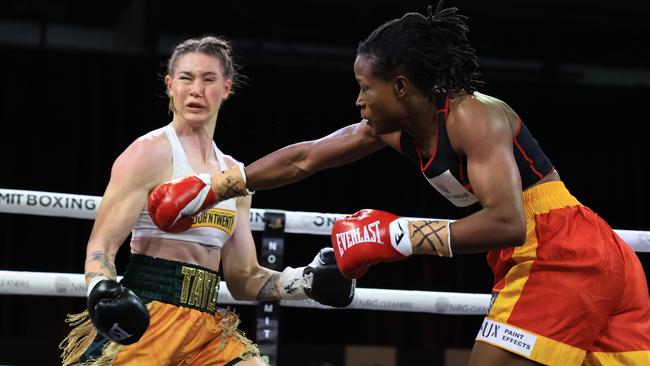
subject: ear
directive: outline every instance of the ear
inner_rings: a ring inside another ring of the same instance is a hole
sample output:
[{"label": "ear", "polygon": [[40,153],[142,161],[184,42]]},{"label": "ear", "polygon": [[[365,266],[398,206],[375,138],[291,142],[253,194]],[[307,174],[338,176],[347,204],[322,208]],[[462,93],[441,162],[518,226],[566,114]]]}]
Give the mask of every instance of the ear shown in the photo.
[{"label": "ear", "polygon": [[230,94],[232,86],[232,79],[228,79],[224,84],[224,95],[223,99],[226,100],[227,100]]},{"label": "ear", "polygon": [[164,82],[166,86],[167,90],[168,97],[169,96],[171,96],[171,92],[172,78],[170,75],[166,75],[164,79]]},{"label": "ear", "polygon": [[395,77],[394,86],[395,93],[397,97],[398,98],[402,98],[407,95],[408,91],[409,82],[407,78],[403,75],[398,75]]}]

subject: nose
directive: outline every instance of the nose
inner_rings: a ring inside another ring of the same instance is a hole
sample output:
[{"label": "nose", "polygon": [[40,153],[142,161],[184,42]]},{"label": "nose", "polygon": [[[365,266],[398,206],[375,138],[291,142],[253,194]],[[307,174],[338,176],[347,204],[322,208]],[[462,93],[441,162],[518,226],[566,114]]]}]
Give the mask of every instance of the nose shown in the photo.
[{"label": "nose", "polygon": [[197,79],[192,84],[190,91],[190,95],[194,97],[198,97],[202,95],[203,86],[202,81]]},{"label": "nose", "polygon": [[359,108],[364,108],[365,106],[365,100],[362,99],[362,97],[361,92],[360,92],[355,102],[355,106]]}]

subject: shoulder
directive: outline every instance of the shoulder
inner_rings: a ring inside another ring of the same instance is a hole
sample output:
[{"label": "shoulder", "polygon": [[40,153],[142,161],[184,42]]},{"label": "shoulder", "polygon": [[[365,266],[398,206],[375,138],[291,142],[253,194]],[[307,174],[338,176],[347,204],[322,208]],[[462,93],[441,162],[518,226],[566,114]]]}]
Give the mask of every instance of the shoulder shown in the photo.
[{"label": "shoulder", "polygon": [[217,147],[217,149],[222,155],[226,164],[226,167],[222,167],[224,170],[232,167],[238,165],[242,165],[243,163],[236,159],[232,156],[225,153]]},{"label": "shoulder", "polygon": [[113,164],[112,173],[137,172],[141,178],[149,180],[162,182],[165,178],[165,174],[171,166],[172,157],[171,146],[162,128],[150,132],[134,140],[118,157]]},{"label": "shoulder", "polygon": [[450,138],[456,147],[464,150],[465,146],[484,140],[489,140],[493,138],[507,137],[511,136],[510,127],[503,107],[504,103],[500,99],[476,92],[475,93],[462,95],[455,98],[450,101],[450,109],[447,121],[447,129]]}]

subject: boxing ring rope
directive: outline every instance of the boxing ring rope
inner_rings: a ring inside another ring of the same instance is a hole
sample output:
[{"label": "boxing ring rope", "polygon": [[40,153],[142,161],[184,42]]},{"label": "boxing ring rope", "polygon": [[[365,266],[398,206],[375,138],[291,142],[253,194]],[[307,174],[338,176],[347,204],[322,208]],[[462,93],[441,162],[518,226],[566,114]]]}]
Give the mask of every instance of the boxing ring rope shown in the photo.
[{"label": "boxing ring rope", "polygon": [[[487,313],[491,295],[461,293],[357,288],[354,300],[348,309],[376,310],[468,315],[482,315]],[[102,197],[36,191],[0,189],[0,213],[9,213],[87,219],[94,219]],[[85,286],[82,274],[11,271],[0,270],[0,294],[12,295],[66,296],[85,297]],[[249,219],[253,231],[264,231],[264,214],[268,212],[282,213],[286,216],[285,233],[329,235],[336,218],[344,214],[339,214],[261,209],[252,208]],[[615,230],[636,252],[650,252],[650,231]],[[295,301],[283,300],[280,305],[291,307],[331,309],[312,300]],[[256,304],[257,302],[235,300],[222,282],[219,292],[219,302],[227,304]]]},{"label": "boxing ring rope", "polygon": [[[467,315],[487,313],[490,295],[480,294],[469,294],[445,292],[435,292],[357,288],[354,300],[346,309],[378,310]],[[0,270],[0,295],[26,295],[72,297],[86,297],[86,292],[83,274],[16,271],[10,271]],[[218,300],[219,304],[244,305],[256,305],[256,301],[243,301],[235,300],[227,289],[223,280],[219,289]],[[290,307],[335,309],[310,300],[281,300],[280,305]]]}]

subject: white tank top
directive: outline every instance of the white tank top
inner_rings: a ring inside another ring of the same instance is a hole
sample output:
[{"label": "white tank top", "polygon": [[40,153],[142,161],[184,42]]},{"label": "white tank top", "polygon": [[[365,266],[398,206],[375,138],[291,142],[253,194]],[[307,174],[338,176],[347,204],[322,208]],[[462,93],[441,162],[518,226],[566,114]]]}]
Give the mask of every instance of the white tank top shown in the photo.
[{"label": "white tank top", "polygon": [[[166,238],[176,240],[187,241],[221,248],[234,232],[236,225],[236,199],[232,198],[221,202],[214,207],[201,213],[193,218],[193,224],[191,228],[181,233],[169,233],[161,230],[152,222],[145,203],[137,222],[132,231],[132,238]],[[199,174],[204,172],[194,172],[189,163],[186,155],[175,131],[170,124],[163,128],[172,148],[172,161],[173,167],[171,179],[174,179]],[[225,171],[227,167],[224,155],[213,142],[214,150],[221,169]]]}]

